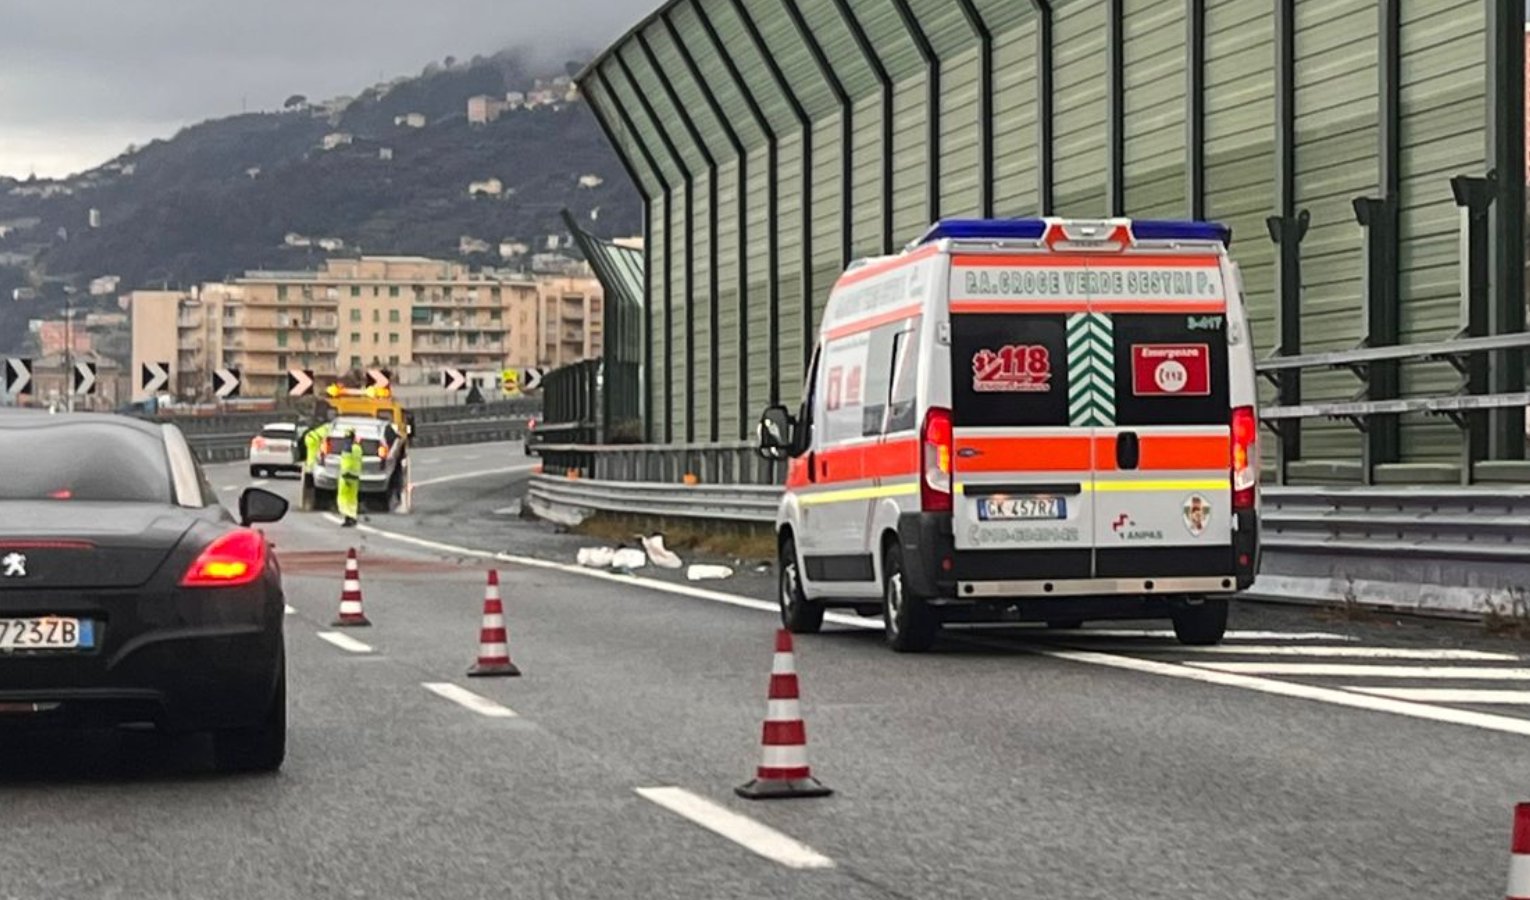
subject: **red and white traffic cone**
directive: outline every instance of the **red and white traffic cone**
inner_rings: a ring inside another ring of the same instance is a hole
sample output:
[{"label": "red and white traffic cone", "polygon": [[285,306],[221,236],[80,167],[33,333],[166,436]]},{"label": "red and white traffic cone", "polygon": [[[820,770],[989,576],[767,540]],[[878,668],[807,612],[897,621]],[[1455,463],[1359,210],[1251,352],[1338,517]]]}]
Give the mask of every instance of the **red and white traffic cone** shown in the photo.
[{"label": "red and white traffic cone", "polygon": [[1511,845],[1511,855],[1506,896],[1510,900],[1530,900],[1530,803],[1520,803],[1515,806]]},{"label": "red and white traffic cone", "polygon": [[791,632],[780,628],[777,632],[766,716],[763,727],[763,757],[754,779],[735,789],[739,796],[750,799],[764,799],[827,796],[833,792],[813,777],[807,761],[805,725],[800,713],[798,680],[795,668]]},{"label": "red and white traffic cone", "polygon": [[466,674],[475,677],[498,676],[514,677],[522,674],[516,665],[511,661],[508,650],[508,640],[499,588],[498,570],[489,570],[484,602],[480,638],[480,647],[476,664]]},{"label": "red and white traffic cone", "polygon": [[338,615],[332,627],[365,627],[371,624],[364,614],[356,549],[352,548],[348,549]]}]

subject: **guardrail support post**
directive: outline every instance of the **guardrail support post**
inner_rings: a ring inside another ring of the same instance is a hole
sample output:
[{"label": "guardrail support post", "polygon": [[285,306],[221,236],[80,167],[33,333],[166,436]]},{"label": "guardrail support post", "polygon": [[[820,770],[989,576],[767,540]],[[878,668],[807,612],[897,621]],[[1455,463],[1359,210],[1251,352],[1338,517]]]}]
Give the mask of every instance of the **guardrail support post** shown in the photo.
[{"label": "guardrail support post", "polygon": [[[1279,297],[1277,354],[1284,356],[1296,356],[1301,354],[1301,297],[1302,291],[1300,245],[1310,227],[1310,213],[1305,209],[1293,215],[1271,216],[1266,221],[1270,237],[1278,246],[1277,280]],[[1287,484],[1289,463],[1301,460],[1301,421],[1294,419],[1283,423],[1278,433],[1279,443],[1276,476],[1277,484]],[[1282,406],[1295,406],[1301,403],[1301,370],[1287,369],[1276,373],[1278,395],[1277,403]]]},{"label": "guardrail support post", "polygon": [[[1398,207],[1395,198],[1362,198],[1353,201],[1357,221],[1366,229],[1364,246],[1366,265],[1363,275],[1364,315],[1364,347],[1395,346],[1400,336],[1400,312],[1397,300],[1397,259],[1395,251],[1398,219]],[[1363,433],[1362,454],[1362,484],[1373,484],[1376,464],[1398,462],[1400,457],[1400,421],[1396,415],[1377,415],[1370,418]],[[1396,361],[1375,361],[1357,369],[1365,384],[1365,395],[1368,400],[1386,400],[1400,397],[1400,368]]]},{"label": "guardrail support post", "polygon": [[[1455,201],[1460,208],[1461,306],[1462,337],[1486,337],[1490,331],[1489,308],[1490,247],[1489,242],[1490,210],[1496,191],[1495,178],[1457,175],[1450,182]],[[1490,421],[1486,412],[1465,412],[1465,429],[1463,454],[1463,483],[1469,483],[1472,465],[1487,458],[1490,446]],[[1464,361],[1465,391],[1473,396],[1490,393],[1490,354],[1476,352]]]}]

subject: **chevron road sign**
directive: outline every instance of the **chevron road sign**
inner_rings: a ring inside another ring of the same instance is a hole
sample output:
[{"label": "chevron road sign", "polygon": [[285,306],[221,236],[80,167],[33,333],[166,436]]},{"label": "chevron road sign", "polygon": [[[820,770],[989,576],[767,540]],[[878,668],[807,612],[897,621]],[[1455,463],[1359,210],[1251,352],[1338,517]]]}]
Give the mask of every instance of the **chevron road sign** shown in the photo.
[{"label": "chevron road sign", "polygon": [[227,368],[219,368],[214,370],[214,392],[216,397],[220,399],[226,399],[239,396],[241,384],[240,370]]},{"label": "chevron road sign", "polygon": [[75,362],[72,383],[72,390],[75,395],[91,395],[96,393],[97,365],[92,362]]},{"label": "chevron road sign", "polygon": [[454,368],[446,368],[441,372],[442,385],[445,390],[455,392],[463,390],[467,387],[467,376],[462,370]]},{"label": "chevron road sign", "polygon": [[1113,324],[1109,315],[1096,313],[1082,313],[1069,316],[1067,323],[1067,343],[1069,382],[1068,389],[1069,419],[1072,427],[1111,426],[1115,419],[1115,389]]},{"label": "chevron road sign", "polygon": [[287,374],[287,394],[292,397],[302,397],[312,392],[314,385],[314,374],[312,370],[302,369],[288,369]]},{"label": "chevron road sign", "polygon": [[160,392],[168,385],[170,377],[170,364],[166,362],[142,362],[140,369],[140,391],[145,394],[156,394]]},{"label": "chevron road sign", "polygon": [[5,394],[14,396],[30,393],[32,377],[32,360],[27,358],[5,358],[3,367],[0,367],[0,387]]}]

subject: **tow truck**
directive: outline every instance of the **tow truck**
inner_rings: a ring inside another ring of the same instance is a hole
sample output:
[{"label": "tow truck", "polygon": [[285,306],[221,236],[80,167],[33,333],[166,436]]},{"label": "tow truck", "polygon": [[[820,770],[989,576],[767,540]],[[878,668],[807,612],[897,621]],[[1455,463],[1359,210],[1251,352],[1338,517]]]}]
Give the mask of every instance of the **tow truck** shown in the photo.
[{"label": "tow truck", "polygon": [[334,498],[333,475],[326,465],[328,456],[339,453],[337,430],[343,429],[345,420],[367,419],[386,423],[397,438],[391,442],[363,436],[363,445],[376,444],[378,449],[368,453],[363,462],[362,502],[375,509],[408,513],[411,505],[410,462],[407,446],[415,428],[415,416],[394,398],[390,388],[383,386],[352,388],[334,384],[328,388],[325,401],[331,409],[331,435],[325,439],[313,471],[305,471],[300,508],[304,510],[326,509],[332,506]]}]

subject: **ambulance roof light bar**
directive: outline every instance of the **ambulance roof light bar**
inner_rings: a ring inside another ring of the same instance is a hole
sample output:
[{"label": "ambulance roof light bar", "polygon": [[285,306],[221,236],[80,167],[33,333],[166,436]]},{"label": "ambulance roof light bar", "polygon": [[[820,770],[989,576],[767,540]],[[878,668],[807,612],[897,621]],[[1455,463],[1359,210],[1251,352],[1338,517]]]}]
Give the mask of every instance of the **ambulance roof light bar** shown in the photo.
[{"label": "ambulance roof light bar", "polygon": [[1174,241],[1231,243],[1231,229],[1219,223],[1169,220],[1111,220],[1088,222],[1075,222],[1057,219],[949,219],[935,223],[910,247],[916,247],[942,240],[997,240],[1041,241],[1054,226],[1067,230],[1076,227],[1086,231],[1090,228],[1127,224],[1134,242],[1143,241],[1163,242]]}]

